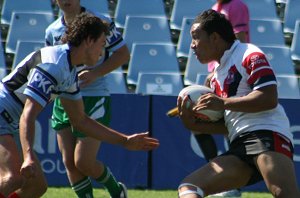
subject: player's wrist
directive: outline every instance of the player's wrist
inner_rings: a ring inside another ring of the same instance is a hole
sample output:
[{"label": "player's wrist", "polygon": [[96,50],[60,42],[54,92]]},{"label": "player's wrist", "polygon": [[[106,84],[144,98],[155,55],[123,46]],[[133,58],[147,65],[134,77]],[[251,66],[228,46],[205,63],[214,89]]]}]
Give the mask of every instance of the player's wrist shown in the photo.
[{"label": "player's wrist", "polygon": [[125,148],[127,148],[129,143],[130,136],[124,135],[122,135],[120,141],[120,145]]},{"label": "player's wrist", "polygon": [[226,110],[230,108],[230,99],[228,98],[222,98],[223,104],[223,109]]},{"label": "player's wrist", "polygon": [[27,159],[32,160],[34,157],[34,152],[33,148],[31,149],[27,149],[27,150],[23,152],[23,156],[24,160]]}]

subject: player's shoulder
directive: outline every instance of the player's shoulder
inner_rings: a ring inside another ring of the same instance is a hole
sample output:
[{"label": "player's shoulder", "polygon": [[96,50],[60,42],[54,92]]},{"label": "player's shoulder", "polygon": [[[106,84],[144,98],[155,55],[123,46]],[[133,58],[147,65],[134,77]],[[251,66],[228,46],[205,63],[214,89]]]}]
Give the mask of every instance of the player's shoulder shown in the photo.
[{"label": "player's shoulder", "polygon": [[59,17],[49,25],[46,29],[46,33],[49,32],[55,31],[63,26],[62,20],[62,16]]},{"label": "player's shoulder", "polygon": [[250,65],[254,58],[259,56],[260,57],[264,57],[264,53],[255,45],[250,43],[242,43],[239,41],[235,41],[233,48],[235,48],[234,49],[231,55],[233,57],[231,57],[234,62],[236,65],[237,67],[238,65],[241,66],[237,68],[239,68],[246,65]]},{"label": "player's shoulder", "polygon": [[[70,49],[68,44],[61,44],[63,45],[48,46],[40,49],[41,53],[41,62],[43,63],[60,64],[64,65],[68,63],[69,58],[68,57],[70,52],[69,49]],[[58,68],[60,68],[59,66]]]},{"label": "player's shoulder", "polygon": [[243,44],[245,49],[244,52],[245,50],[244,54],[244,58],[245,58],[252,54],[260,54],[264,55],[263,51],[257,46],[251,43],[245,43]]},{"label": "player's shoulder", "polygon": [[266,55],[259,47],[253,44],[245,44],[247,45],[247,49],[244,54],[242,62],[242,64],[244,67],[248,67],[250,66],[256,68],[254,67],[259,67],[265,65],[269,65]]}]

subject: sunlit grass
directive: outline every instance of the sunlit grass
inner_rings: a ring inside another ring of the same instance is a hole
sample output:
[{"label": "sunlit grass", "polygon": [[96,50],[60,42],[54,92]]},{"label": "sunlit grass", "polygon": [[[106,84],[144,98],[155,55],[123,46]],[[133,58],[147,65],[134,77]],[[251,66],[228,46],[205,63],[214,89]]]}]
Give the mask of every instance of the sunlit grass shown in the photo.
[{"label": "sunlit grass", "polygon": [[[129,198],[177,198],[177,191],[175,190],[141,190],[129,189],[128,194]],[[75,193],[70,189],[72,188],[67,188],[63,187],[59,188],[50,187],[46,193],[42,198],[76,198],[76,197]],[[248,192],[247,192],[243,192],[242,197],[243,198],[272,198],[272,195],[269,193]],[[95,189],[94,192],[94,197],[97,198],[110,198],[108,192],[103,189]]]}]

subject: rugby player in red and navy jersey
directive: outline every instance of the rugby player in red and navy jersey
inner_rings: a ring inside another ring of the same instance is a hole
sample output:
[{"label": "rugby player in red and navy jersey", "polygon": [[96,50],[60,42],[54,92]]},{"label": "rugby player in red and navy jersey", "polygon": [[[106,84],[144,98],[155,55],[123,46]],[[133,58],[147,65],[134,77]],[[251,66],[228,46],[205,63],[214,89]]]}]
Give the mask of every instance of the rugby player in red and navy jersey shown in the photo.
[{"label": "rugby player in red and navy jersey", "polygon": [[[196,17],[190,31],[192,38],[191,47],[200,63],[207,63],[214,60],[219,63],[214,70],[214,74],[211,80],[211,88],[215,90],[215,94],[210,93],[202,96],[194,107],[186,108],[187,97],[177,101],[181,120],[186,127],[195,133],[207,132],[208,133],[221,132],[229,137],[230,143],[228,151],[213,159],[207,164],[184,178],[178,189],[180,198],[197,198],[224,191],[239,188],[256,183],[263,180],[271,193],[274,197],[298,198],[300,194],[297,183],[293,161],[293,137],[290,131],[289,121],[282,106],[278,102],[276,77],[265,55],[259,48],[252,44],[240,43],[235,37],[231,23],[221,14],[212,10],[207,10]],[[204,109],[224,110],[224,121],[209,123],[198,120],[193,116],[194,112]]]}]

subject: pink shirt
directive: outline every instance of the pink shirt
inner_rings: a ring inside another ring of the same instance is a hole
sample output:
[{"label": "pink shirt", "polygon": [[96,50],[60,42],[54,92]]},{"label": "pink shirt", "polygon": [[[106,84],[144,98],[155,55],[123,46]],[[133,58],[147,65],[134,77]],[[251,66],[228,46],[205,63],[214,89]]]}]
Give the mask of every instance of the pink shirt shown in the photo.
[{"label": "pink shirt", "polygon": [[225,15],[225,16],[231,23],[233,27],[234,33],[245,32],[247,33],[247,42],[251,41],[250,40],[249,33],[249,13],[247,5],[240,0],[231,0],[230,2],[221,4],[217,3],[213,5],[212,9],[217,11]]},{"label": "pink shirt", "polygon": [[[225,15],[225,17],[231,22],[235,34],[241,32],[245,32],[247,37],[246,38],[247,42],[250,42],[249,27],[249,13],[247,5],[240,0],[231,0],[230,2],[221,4],[217,3],[213,5],[212,9]],[[208,71],[211,72],[213,71],[215,66],[219,64],[213,60],[212,62],[208,63]]]}]

